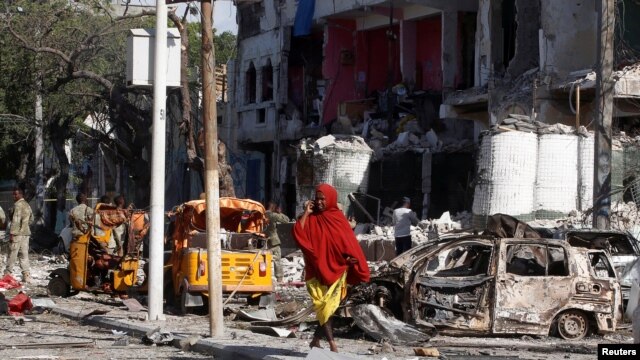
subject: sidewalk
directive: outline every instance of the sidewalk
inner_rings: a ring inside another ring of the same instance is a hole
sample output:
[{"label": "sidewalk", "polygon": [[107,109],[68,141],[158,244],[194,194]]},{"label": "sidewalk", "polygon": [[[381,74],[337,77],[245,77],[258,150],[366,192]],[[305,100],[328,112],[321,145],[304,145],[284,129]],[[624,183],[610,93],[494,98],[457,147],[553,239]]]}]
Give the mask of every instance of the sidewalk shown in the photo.
[{"label": "sidewalk", "polygon": [[[312,332],[298,333],[306,338],[283,338],[256,333],[240,328],[248,323],[225,319],[225,333],[219,338],[209,338],[209,316],[188,315],[184,316],[166,315],[166,321],[146,321],[146,312],[132,312],[109,305],[70,298],[52,298],[57,305],[50,310],[57,314],[95,326],[126,332],[128,335],[141,338],[158,327],[173,334],[174,338],[172,345],[178,348],[210,355],[217,359],[276,359],[281,360],[306,358],[310,351],[308,345]],[[377,343],[369,341],[336,338],[341,352],[332,358],[374,359],[400,359],[415,358],[411,352],[398,352],[391,354],[371,356],[366,352]],[[86,316],[96,310],[105,314]]]}]

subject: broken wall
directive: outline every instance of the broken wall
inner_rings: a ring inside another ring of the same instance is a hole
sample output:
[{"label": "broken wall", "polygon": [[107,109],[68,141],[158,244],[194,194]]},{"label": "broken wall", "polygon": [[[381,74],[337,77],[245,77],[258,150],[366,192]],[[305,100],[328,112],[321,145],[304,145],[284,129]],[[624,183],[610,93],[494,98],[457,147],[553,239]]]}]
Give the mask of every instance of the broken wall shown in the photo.
[{"label": "broken wall", "polygon": [[491,22],[492,18],[491,5],[491,0],[479,0],[478,12],[477,14],[475,52],[475,75],[474,86],[483,86],[487,85],[489,77],[493,70],[491,51]]},{"label": "broken wall", "polygon": [[542,71],[560,78],[565,78],[570,72],[585,69],[590,69],[595,65],[597,58],[597,40],[596,36],[597,18],[595,0],[568,0],[564,1],[548,0],[540,0],[541,8],[541,20],[542,30],[540,36],[540,67]]},{"label": "broken wall", "polygon": [[506,64],[508,74],[513,78],[520,76],[526,71],[532,68],[539,66],[539,47],[538,40],[540,25],[540,2],[537,0],[515,0],[516,17],[515,21],[516,23],[515,46],[513,58]]},{"label": "broken wall", "polygon": [[[389,79],[388,75],[389,71],[389,52],[388,48],[389,42],[387,34],[388,27],[356,32],[358,45],[356,53],[356,66],[357,78],[360,84],[364,86],[358,93],[359,98],[365,98],[373,92],[377,90],[386,90]],[[394,85],[401,81],[400,66],[400,42],[395,40],[392,44],[392,80]],[[393,25],[391,31],[397,36],[400,30],[398,25]]]},{"label": "broken wall", "polygon": [[326,87],[326,91],[323,106],[323,114],[322,123],[326,124],[337,117],[337,109],[340,102],[346,100],[351,100],[356,98],[355,78],[355,67],[352,61],[346,61],[341,54],[354,53],[354,35],[356,31],[356,22],[353,20],[330,19],[325,27],[324,60],[322,66],[322,70],[323,78],[327,80]]}]

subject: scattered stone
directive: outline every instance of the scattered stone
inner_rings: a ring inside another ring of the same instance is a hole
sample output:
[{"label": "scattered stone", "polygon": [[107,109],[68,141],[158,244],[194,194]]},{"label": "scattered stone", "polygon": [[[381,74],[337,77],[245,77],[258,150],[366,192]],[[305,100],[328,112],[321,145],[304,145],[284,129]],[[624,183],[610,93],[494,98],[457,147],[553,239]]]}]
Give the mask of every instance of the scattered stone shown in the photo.
[{"label": "scattered stone", "polygon": [[118,339],[114,342],[112,346],[129,346],[129,337],[127,336],[123,336],[123,337]]},{"label": "scattered stone", "polygon": [[436,357],[440,357],[440,353],[437,348],[433,347],[429,347],[427,348],[414,348],[414,354],[418,356]]},{"label": "scattered stone", "polygon": [[191,347],[195,345],[200,340],[200,336],[196,335],[192,335],[192,336],[187,337],[180,340],[179,343],[180,348],[184,351],[189,351]]},{"label": "scattered stone", "polygon": [[173,341],[174,337],[172,333],[161,328],[158,327],[146,333],[142,340],[144,344],[151,345],[165,345],[169,344]]}]

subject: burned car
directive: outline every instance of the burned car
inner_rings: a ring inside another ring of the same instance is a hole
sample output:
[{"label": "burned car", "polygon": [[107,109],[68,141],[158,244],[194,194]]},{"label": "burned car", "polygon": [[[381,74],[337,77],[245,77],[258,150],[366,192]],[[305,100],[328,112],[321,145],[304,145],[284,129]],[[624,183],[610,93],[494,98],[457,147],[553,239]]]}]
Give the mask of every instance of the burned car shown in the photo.
[{"label": "burned car", "polygon": [[628,300],[632,283],[637,282],[639,280],[632,270],[638,261],[640,261],[640,248],[636,239],[628,232],[616,230],[582,229],[565,229],[557,230],[553,235],[554,238],[564,240],[574,246],[605,250],[610,254],[613,266],[620,282],[625,307]]},{"label": "burned car", "polygon": [[602,333],[615,331],[617,322],[621,315],[621,292],[609,254],[604,250],[570,246],[567,242],[550,239],[503,238],[483,235],[459,235],[417,247],[391,260],[387,267],[367,285],[354,289],[350,298],[351,304],[367,301],[388,310],[405,322],[416,325],[433,324],[440,333],[454,335],[511,334],[548,335],[551,331],[566,339],[580,339],[591,331]]}]

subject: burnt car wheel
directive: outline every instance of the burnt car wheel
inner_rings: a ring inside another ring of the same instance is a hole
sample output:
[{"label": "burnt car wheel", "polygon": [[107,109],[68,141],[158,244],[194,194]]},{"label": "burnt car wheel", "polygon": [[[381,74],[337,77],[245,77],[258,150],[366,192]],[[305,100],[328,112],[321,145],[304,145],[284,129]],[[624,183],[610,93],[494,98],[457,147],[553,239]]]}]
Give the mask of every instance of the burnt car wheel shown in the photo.
[{"label": "burnt car wheel", "polygon": [[51,278],[48,284],[47,288],[50,295],[54,296],[67,297],[71,295],[71,292],[69,284],[67,284],[63,278],[59,276]]},{"label": "burnt car wheel", "polygon": [[587,334],[589,327],[589,322],[585,313],[577,310],[570,310],[564,312],[558,316],[557,323],[557,331],[559,336],[564,339],[571,340],[578,340],[583,338]]}]

